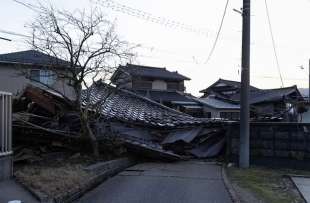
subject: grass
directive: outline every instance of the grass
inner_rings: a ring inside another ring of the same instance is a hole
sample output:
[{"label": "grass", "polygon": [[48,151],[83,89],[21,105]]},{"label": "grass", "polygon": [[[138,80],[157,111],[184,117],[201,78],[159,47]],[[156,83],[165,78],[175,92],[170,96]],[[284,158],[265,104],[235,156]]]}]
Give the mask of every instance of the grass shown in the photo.
[{"label": "grass", "polygon": [[232,182],[254,194],[258,198],[268,203],[299,203],[304,202],[296,189],[293,184],[288,178],[284,178],[283,175],[288,174],[309,174],[309,172],[298,171],[286,170],[280,170],[265,168],[258,168],[254,167],[249,169],[240,169],[233,167],[228,168],[228,175]]},{"label": "grass", "polygon": [[82,168],[87,165],[93,161],[87,157],[81,156],[77,158],[68,158],[64,160],[54,160],[44,161],[37,164],[30,164],[20,167],[16,170],[14,174],[17,179],[32,189],[37,190],[52,197],[54,197],[59,194],[65,192],[74,187],[78,187],[83,185],[87,179],[91,178],[93,174],[85,172]]}]

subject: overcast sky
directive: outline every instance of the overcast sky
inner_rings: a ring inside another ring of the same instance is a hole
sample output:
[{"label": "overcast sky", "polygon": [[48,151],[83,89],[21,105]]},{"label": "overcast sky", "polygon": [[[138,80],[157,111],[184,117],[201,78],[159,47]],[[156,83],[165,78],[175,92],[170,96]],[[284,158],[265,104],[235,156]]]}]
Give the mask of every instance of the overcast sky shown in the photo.
[{"label": "overcast sky", "polygon": [[[241,16],[232,8],[241,9],[243,0],[230,0],[221,35],[215,50],[209,62],[205,63],[215,38],[225,6],[226,0],[114,0],[115,2],[150,13],[156,16],[186,24],[198,29],[209,31],[208,36],[203,35],[176,28],[172,28],[128,15],[108,8],[103,8],[109,18],[116,21],[117,31],[123,40],[133,43],[142,44],[142,48],[137,49],[140,56],[136,59],[138,64],[152,66],[165,67],[172,71],[176,71],[193,79],[186,83],[187,91],[195,95],[199,95],[199,90],[204,89],[219,78],[234,80],[240,80],[241,44]],[[271,20],[279,63],[285,86],[296,85],[300,87],[308,87],[308,61],[310,57],[310,0],[267,0],[268,2]],[[280,88],[281,83],[274,55],[268,24],[264,0],[252,1],[251,62],[251,84],[261,88]],[[28,35],[30,30],[23,25],[30,22],[37,15],[33,11],[11,0],[1,0],[0,15],[0,30],[5,30]],[[24,50],[28,48],[23,42],[24,38],[6,34],[0,33],[0,37],[11,38],[12,42],[0,40],[0,53]],[[89,0],[50,0],[51,3],[58,7],[69,10],[90,8]],[[37,0],[20,0],[24,2],[35,3]],[[301,64],[306,68],[304,70],[300,69]]]}]

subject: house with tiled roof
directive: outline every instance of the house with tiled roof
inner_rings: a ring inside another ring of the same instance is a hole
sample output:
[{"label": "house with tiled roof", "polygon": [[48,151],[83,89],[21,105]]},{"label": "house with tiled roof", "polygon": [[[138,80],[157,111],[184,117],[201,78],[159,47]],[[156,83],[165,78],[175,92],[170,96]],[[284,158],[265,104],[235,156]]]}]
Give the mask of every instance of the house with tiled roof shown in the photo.
[{"label": "house with tiled roof", "polygon": [[165,68],[145,66],[131,64],[127,64],[124,66],[119,66],[113,75],[111,79],[112,83],[116,85],[119,88],[126,89],[131,91],[137,94],[148,98],[152,100],[160,103],[164,105],[175,109],[198,117],[202,115],[202,108],[201,104],[196,101],[189,95],[185,94],[185,82],[191,79],[181,74],[176,71],[170,71]]},{"label": "house with tiled roof", "polygon": [[14,95],[21,93],[27,85],[31,84],[36,85],[43,87],[50,87],[55,90],[56,90],[64,95],[69,98],[74,98],[74,91],[72,87],[68,85],[68,81],[63,78],[58,78],[56,73],[53,71],[57,70],[61,73],[66,73],[65,69],[70,67],[69,62],[46,54],[35,50],[27,50],[25,51],[15,52],[3,54],[0,54],[0,91],[4,91],[12,93]]},{"label": "house with tiled roof", "polygon": [[[249,102],[251,106],[251,116],[253,119],[268,118],[280,118],[289,121],[297,120],[297,103],[303,99],[296,85],[293,86],[273,89],[262,89],[252,86],[250,87],[249,98]],[[205,89],[200,91],[204,95],[197,100],[204,105],[204,116],[212,118],[224,118],[234,120],[238,120],[240,116],[239,114],[240,110],[240,98],[241,82],[220,79]]]}]

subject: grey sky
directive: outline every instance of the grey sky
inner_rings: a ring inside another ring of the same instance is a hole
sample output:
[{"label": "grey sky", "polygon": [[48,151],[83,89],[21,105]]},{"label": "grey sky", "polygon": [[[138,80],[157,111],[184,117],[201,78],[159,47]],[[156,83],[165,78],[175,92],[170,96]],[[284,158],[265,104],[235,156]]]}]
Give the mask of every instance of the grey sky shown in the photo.
[{"label": "grey sky", "polygon": [[[226,0],[194,0],[190,1],[182,0],[115,0],[113,1],[163,17],[211,31],[208,37],[187,32],[177,29],[173,29],[114,11],[108,8],[104,9],[111,20],[115,19],[117,24],[117,30],[121,37],[129,42],[142,44],[138,51],[141,56],[137,58],[137,63],[152,66],[166,67],[170,70],[176,70],[192,79],[187,84],[187,91],[197,95],[198,91],[208,86],[220,78],[239,80],[238,68],[240,70],[241,36],[241,15],[231,10],[234,8],[239,9],[242,4],[242,0],[230,0],[222,32],[213,56],[208,64],[204,64],[213,42],[222,15]],[[308,69],[302,70],[297,66],[308,67],[308,60],[310,56],[310,30],[308,23],[310,16],[310,0],[268,0],[269,7],[281,70],[284,80],[284,85],[287,86],[296,84],[300,87],[308,87],[307,81]],[[281,86],[272,47],[267,20],[264,0],[252,1],[252,9],[251,84],[263,88],[276,88]],[[29,9],[10,0],[1,0],[0,15],[0,29],[26,34],[30,31],[23,26],[34,17],[35,13]],[[13,39],[12,43],[0,40],[0,53],[28,49],[23,43],[23,38],[0,33],[0,36]],[[49,0],[52,4],[65,9],[72,10],[79,8],[89,7],[89,0]],[[35,3],[35,0],[23,0],[23,2]]]}]

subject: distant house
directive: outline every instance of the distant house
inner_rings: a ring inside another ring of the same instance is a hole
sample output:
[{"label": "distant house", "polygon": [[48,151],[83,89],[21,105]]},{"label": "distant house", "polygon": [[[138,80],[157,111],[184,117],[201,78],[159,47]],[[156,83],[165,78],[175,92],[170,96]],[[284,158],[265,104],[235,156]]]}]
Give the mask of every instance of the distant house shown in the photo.
[{"label": "distant house", "polygon": [[236,103],[230,102],[220,99],[213,95],[211,95],[204,98],[201,98],[195,99],[203,105],[203,113],[204,117],[209,118],[221,118],[233,120],[239,120],[240,114],[240,105]]},{"label": "distant house", "polygon": [[[251,86],[249,96],[249,102],[251,106],[251,116],[253,119],[276,118],[274,117],[281,118],[288,121],[296,120],[297,118],[296,104],[303,99],[296,86],[273,89],[261,89]],[[240,116],[239,114],[240,110],[240,92],[241,84],[240,82],[220,79],[213,84],[200,92],[205,94],[197,100],[204,105],[204,114],[210,117],[225,118],[227,119],[238,120]]]},{"label": "distant house", "polygon": [[16,52],[4,54],[0,54],[0,91],[10,92],[14,95],[21,93],[28,84],[40,85],[40,86],[44,87],[48,86],[60,92],[69,98],[74,98],[75,94],[74,93],[73,88],[68,85],[68,81],[62,78],[57,77],[53,70],[65,73],[65,69],[69,67],[69,62],[56,58],[34,50],[28,50],[26,51]]},{"label": "distant house", "polygon": [[113,75],[111,79],[112,83],[116,85],[117,87],[129,90],[153,100],[160,103],[164,105],[195,116],[202,116],[202,108],[200,103],[191,98],[193,97],[185,93],[185,87],[184,82],[191,79],[182,75],[176,71],[172,72],[165,68],[153,67],[130,64],[126,64],[125,66],[119,66]]}]

